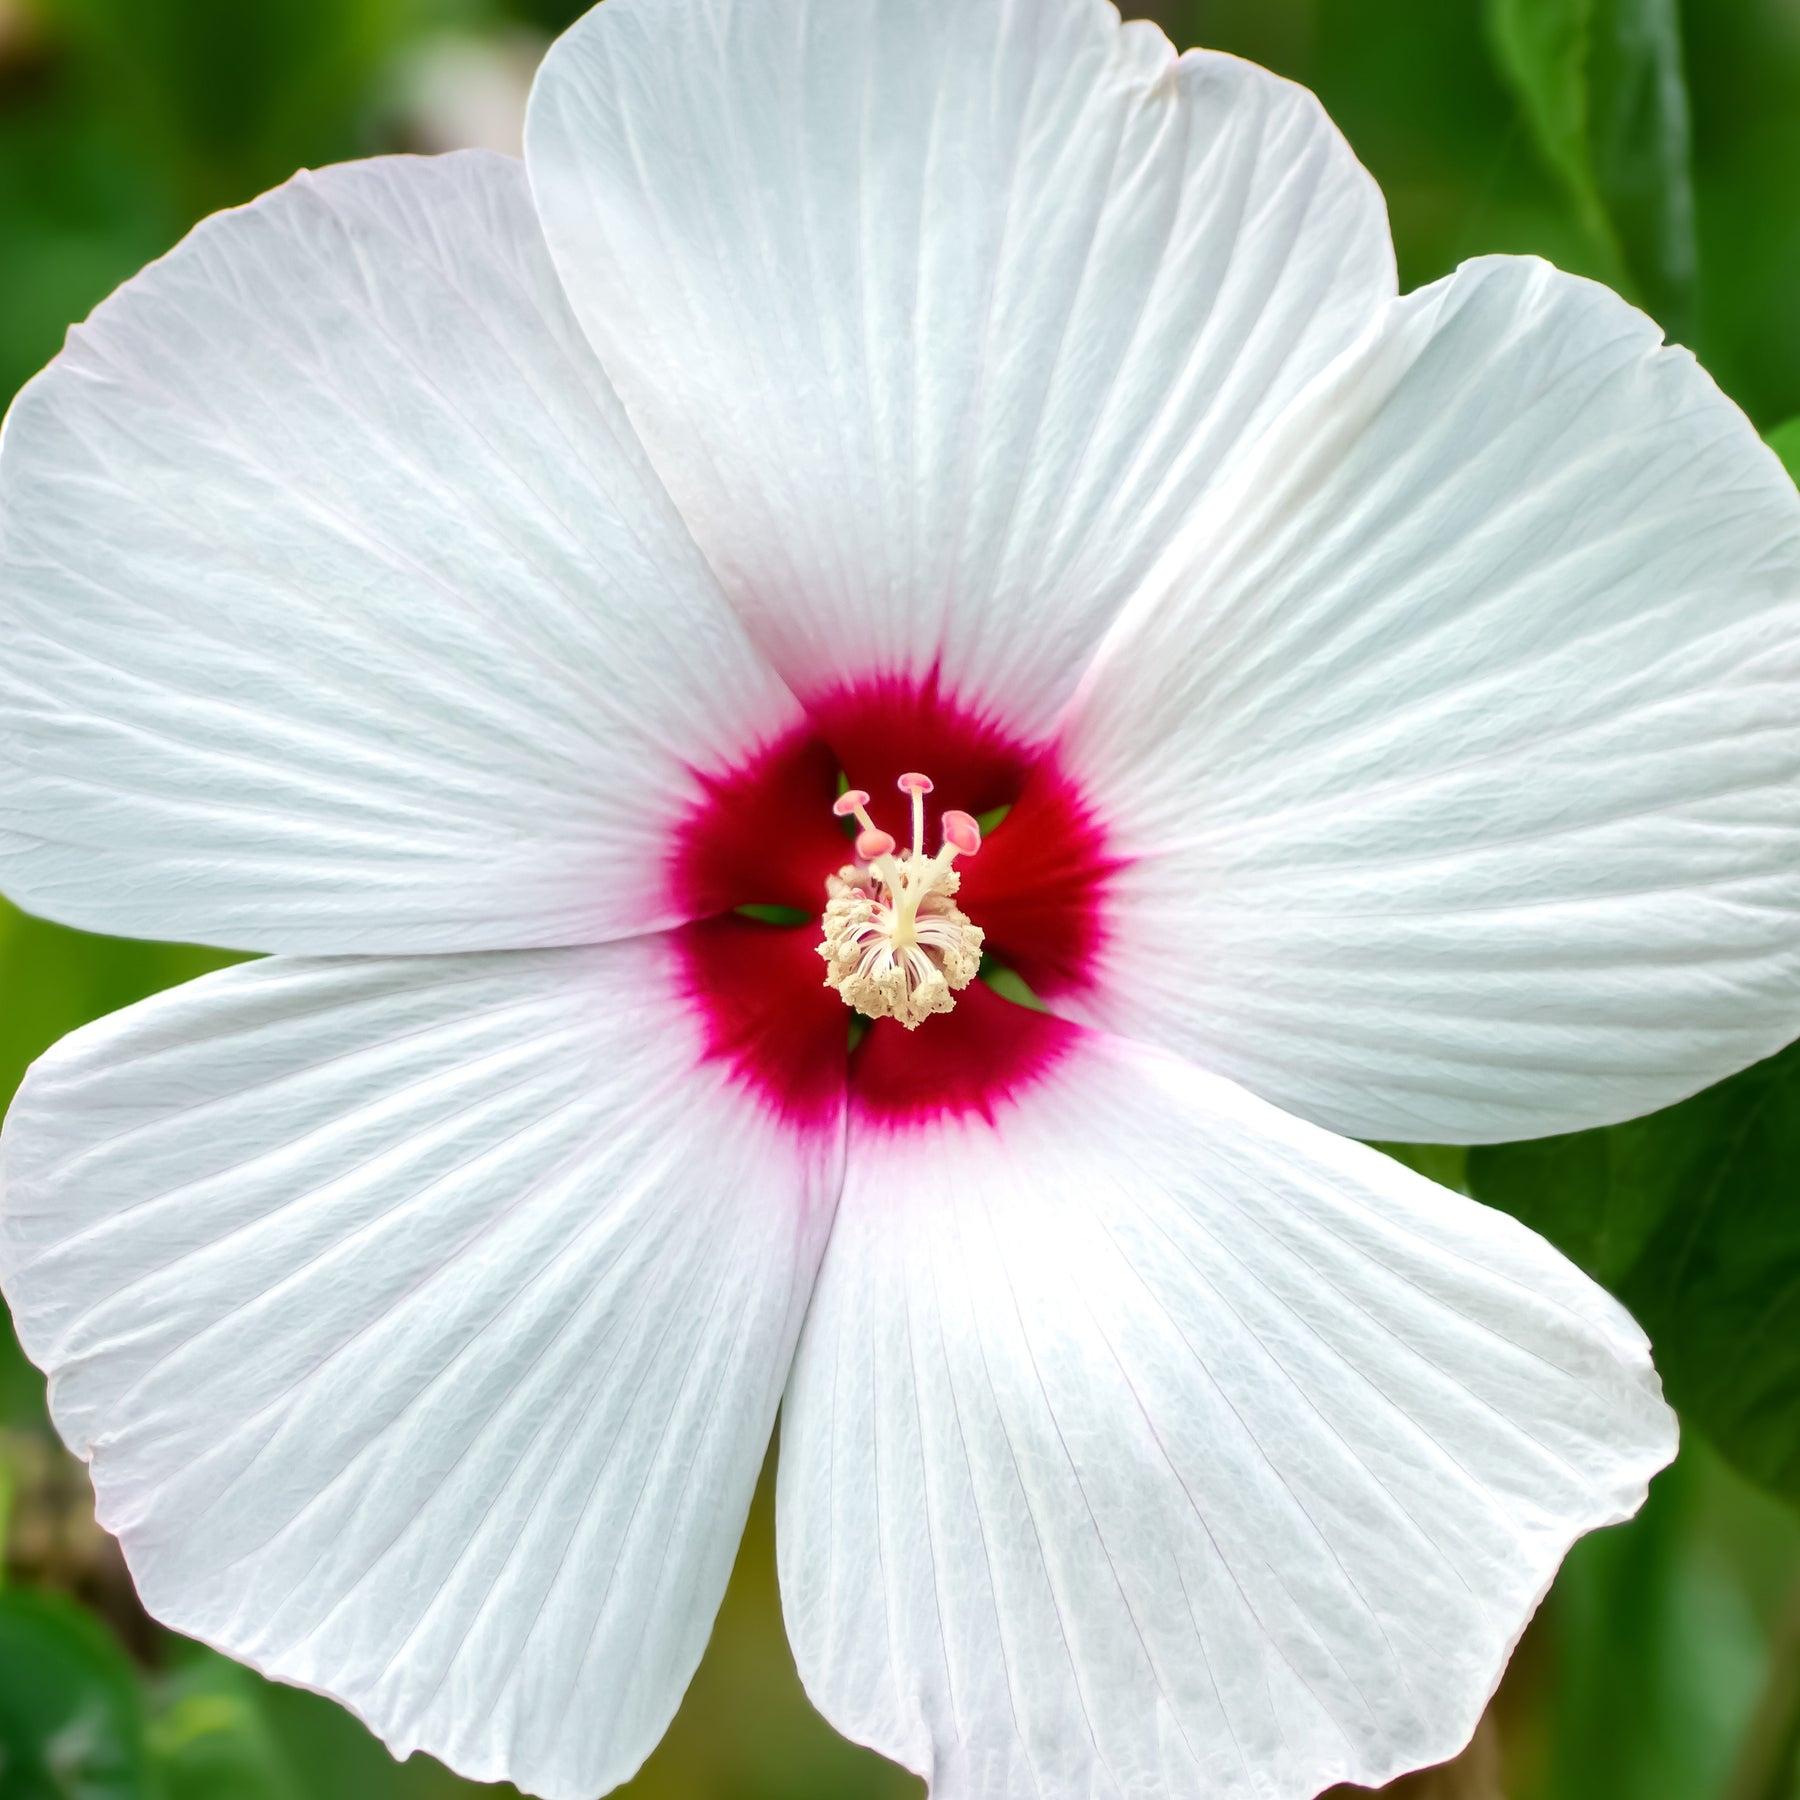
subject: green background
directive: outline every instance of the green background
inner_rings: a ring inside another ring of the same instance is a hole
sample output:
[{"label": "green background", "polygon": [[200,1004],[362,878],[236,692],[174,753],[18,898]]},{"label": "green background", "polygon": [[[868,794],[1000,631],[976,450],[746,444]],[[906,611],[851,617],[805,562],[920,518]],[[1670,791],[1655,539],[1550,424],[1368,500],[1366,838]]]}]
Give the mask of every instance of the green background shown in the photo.
[{"label": "green background", "polygon": [[[1651,1332],[1685,1442],[1639,1519],[1579,1545],[1527,1636],[1476,1744],[1455,1768],[1402,1785],[1420,1800],[1797,1800],[1800,1784],[1800,1051],[1646,1122],[1529,1146],[1394,1153],[1528,1220],[1619,1294]],[[1800,469],[1800,0],[1523,0],[1176,0],[1149,8],[1175,37],[1249,55],[1316,88],[1388,195],[1405,285],[1428,282],[1478,252],[1533,252],[1617,286],[1660,318]],[[459,123],[427,99],[431,68],[521,69],[580,8],[549,0],[0,0],[0,396],[55,354],[64,328],[208,211],[249,198],[302,166],[391,149],[442,147]],[[276,1687],[148,1622],[93,1514],[84,1474],[48,1430],[41,1383],[0,1325],[0,1800],[331,1800],[475,1793],[424,1757],[396,1766],[347,1714],[317,1697]],[[781,1634],[766,1479],[713,1644],[674,1729],[629,1791],[642,1796],[775,1800],[916,1794],[918,1783],[837,1739],[807,1708]],[[221,961],[209,952],[83,938],[0,906],[0,1093],[62,1032]]]}]

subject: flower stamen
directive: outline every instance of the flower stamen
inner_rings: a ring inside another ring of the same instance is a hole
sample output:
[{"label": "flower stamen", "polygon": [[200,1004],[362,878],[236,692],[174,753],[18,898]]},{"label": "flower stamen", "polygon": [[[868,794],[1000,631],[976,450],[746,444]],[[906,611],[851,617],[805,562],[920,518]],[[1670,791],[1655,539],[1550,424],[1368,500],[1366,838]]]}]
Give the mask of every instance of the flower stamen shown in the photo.
[{"label": "flower stamen", "polygon": [[912,818],[912,854],[916,858],[922,855],[924,835],[924,796],[933,790],[934,784],[927,776],[917,773],[907,773],[900,776],[897,784],[901,791],[910,795]]},{"label": "flower stamen", "polygon": [[847,1005],[871,1018],[892,1017],[911,1030],[932,1014],[951,1011],[955,993],[968,986],[979,969],[983,934],[953,902],[961,881],[953,865],[958,856],[976,854],[981,844],[978,821],[963,811],[943,814],[941,848],[931,857],[924,853],[924,797],[935,785],[923,774],[907,773],[897,783],[912,803],[912,848],[900,853],[893,837],[876,826],[868,811],[869,794],[849,789],[833,805],[837,817],[855,817],[860,827],[855,846],[858,859],[828,878],[823,941],[818,950],[827,965],[826,984],[837,990]]}]

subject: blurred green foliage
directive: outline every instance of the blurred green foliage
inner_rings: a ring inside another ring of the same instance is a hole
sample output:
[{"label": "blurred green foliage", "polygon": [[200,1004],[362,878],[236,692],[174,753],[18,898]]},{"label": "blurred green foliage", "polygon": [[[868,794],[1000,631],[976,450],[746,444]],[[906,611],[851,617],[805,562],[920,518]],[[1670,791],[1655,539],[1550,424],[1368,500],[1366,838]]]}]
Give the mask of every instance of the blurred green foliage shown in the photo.
[{"label": "blurred green foliage", "polygon": [[92,99],[131,132],[121,151],[149,165],[151,177],[183,211],[198,215],[280,182],[300,163],[336,159],[357,143],[370,86],[424,15],[412,0],[257,0],[182,0],[182,4],[145,4],[143,0],[55,0],[43,9],[64,40],[75,48]]},{"label": "blurred green foliage", "polygon": [[1796,480],[1800,482],[1800,419],[1795,419],[1769,433],[1769,441]]},{"label": "blurred green foliage", "polygon": [[[1800,1052],[1791,1051],[1655,1119],[1531,1145],[1395,1153],[1540,1229],[1624,1298],[1650,1330],[1687,1438],[1640,1519],[1578,1545],[1522,1647],[1491,1715],[1509,1800],[1796,1800],[1800,1786],[1800,1520],[1787,1502],[1800,1502]],[[1248,54],[1315,88],[1387,192],[1405,283],[1428,282],[1478,252],[1531,252],[1620,286],[1698,354],[1800,476],[1800,0],[1522,0],[1167,0],[1151,9],[1176,38]],[[244,201],[301,165],[419,144],[406,72],[434,43],[559,30],[581,9],[562,0],[0,0],[0,396],[53,355],[63,329],[210,209]],[[397,1766],[347,1713],[162,1632],[138,1610],[115,1550],[94,1525],[80,1467],[54,1444],[38,1378],[0,1324],[0,1800],[443,1800],[475,1790],[420,1756]],[[833,1736],[804,1703],[780,1629],[766,1479],[710,1651],[673,1731],[630,1791],[644,1800],[776,1800],[914,1794],[919,1784]],[[217,952],[86,938],[0,908],[0,1094],[63,1031],[224,961]],[[1413,1794],[1491,1800],[1491,1781],[1470,1772],[1406,1784]]]},{"label": "blurred green foliage", "polygon": [[1539,149],[1566,186],[1574,211],[1613,274],[1615,284],[1656,311],[1673,338],[1685,338],[1692,328],[1697,270],[1690,126],[1677,0],[1489,0],[1488,20],[1499,66],[1514,88]]},{"label": "blurred green foliage", "polygon": [[1610,1129],[1526,1144],[1477,1148],[1468,1155],[1468,1186],[1476,1197],[1510,1211],[1547,1237],[1622,1298],[1651,1337],[1668,1398],[1749,1476],[1800,1505],[1800,1166],[1800,1045],[1675,1108]]},{"label": "blurred green foliage", "polygon": [[131,1800],[145,1792],[148,1775],[142,1700],[134,1667],[105,1626],[72,1601],[54,1592],[0,1591],[0,1742],[7,1751],[0,1778],[8,1795],[68,1795],[73,1800]]}]

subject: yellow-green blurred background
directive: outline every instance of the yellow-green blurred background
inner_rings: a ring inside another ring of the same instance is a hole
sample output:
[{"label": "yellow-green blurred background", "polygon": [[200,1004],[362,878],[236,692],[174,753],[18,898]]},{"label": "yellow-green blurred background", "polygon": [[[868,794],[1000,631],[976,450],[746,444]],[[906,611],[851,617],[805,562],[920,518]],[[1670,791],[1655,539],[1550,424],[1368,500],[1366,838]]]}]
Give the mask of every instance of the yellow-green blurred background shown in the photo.
[{"label": "yellow-green blurred background", "polygon": [[[1668,0],[1172,0],[1148,7],[1177,40],[1239,51],[1315,87],[1387,193],[1408,287],[1483,251],[1535,252],[1620,285],[1695,350],[1763,429],[1800,415],[1800,0]],[[0,397],[56,353],[64,328],[208,211],[249,198],[299,167],[393,149],[514,148],[530,73],[550,37],[581,9],[567,0],[0,0]],[[1409,1784],[1409,1793],[1511,1800],[1793,1800],[1800,1792],[1800,1514],[1730,1469],[1689,1419],[1685,1449],[1638,1521],[1580,1545],[1533,1627],[1476,1745],[1454,1770]],[[0,1800],[376,1800],[475,1792],[422,1757],[398,1767],[342,1712],[320,1698],[272,1686],[155,1628],[138,1609],[114,1548],[94,1527],[84,1476],[47,1427],[42,1386],[0,1319]],[[662,1800],[837,1800],[917,1793],[918,1783],[837,1739],[806,1707],[781,1632],[767,1481],[711,1649],[674,1730],[629,1792]],[[219,961],[205,952],[86,939],[0,908],[0,1093],[61,1033]],[[1570,29],[1585,31],[1586,87],[1567,87]],[[1792,1304],[1757,1327],[1800,1337],[1800,1287]],[[1780,1166],[1781,1193],[1800,1218],[1800,1177]]]}]

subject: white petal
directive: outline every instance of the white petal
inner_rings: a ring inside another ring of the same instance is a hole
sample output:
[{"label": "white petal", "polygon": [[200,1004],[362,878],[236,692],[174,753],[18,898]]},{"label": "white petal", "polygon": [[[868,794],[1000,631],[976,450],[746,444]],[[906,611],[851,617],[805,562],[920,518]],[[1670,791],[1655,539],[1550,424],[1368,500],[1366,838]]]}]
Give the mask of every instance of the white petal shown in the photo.
[{"label": "white petal", "polygon": [[1471,1141],[1531,1136],[1607,1122],[1667,1104],[1778,1048],[1800,1024],[1800,496],[1748,423],[1692,362],[1614,295],[1531,261],[1485,260],[1397,305],[1385,326],[1291,410],[1124,614],[1079,702],[1066,754],[1123,858],[1090,1019],[1168,1045],[1302,1115],[1356,1136]]},{"label": "white petal", "polygon": [[1174,53],[1158,31],[1093,0],[606,0],[558,42],[538,78],[526,138],[533,188],[574,305],[712,562],[789,682],[811,696],[851,677],[939,675],[950,688],[1027,736],[1045,727],[1111,615],[1232,452],[1355,335],[1394,288],[1381,196],[1308,93],[1229,56]]},{"label": "white petal", "polygon": [[394,961],[264,961],[206,979],[76,1034],[34,1068],[7,1122],[0,1272],[26,1351],[50,1372],[52,1413],[70,1446],[91,1461],[102,1523],[119,1536],[146,1606],[169,1625],[353,1707],[399,1755],[421,1746],[472,1777],[510,1780],[554,1800],[589,1800],[633,1772],[663,1731],[700,1656],[732,1562],[835,1195],[842,1130],[791,1133],[708,1063],[668,993],[667,939],[594,949]]},{"label": "white petal", "polygon": [[795,722],[794,704],[750,646],[648,462],[563,298],[516,161],[472,153],[438,160],[391,159],[307,174],[245,209],[215,218],[103,305],[12,409],[0,454],[0,710],[0,882],[27,907],[91,929],[292,950],[503,948],[598,939],[680,920],[664,869],[672,814],[702,796],[696,775]]},{"label": "white petal", "polygon": [[1512,1646],[1576,1534],[1631,1514],[1676,1441],[1641,1334],[1611,1299],[1526,1229],[1161,1053],[1084,1033],[1059,1066],[995,1117],[884,1130],[853,1113],[847,1181],[783,1410],[778,1520],[784,1602],[803,1680],[834,1724],[927,1775],[939,1800],[1159,1794],[1178,1800],[1305,1800],[1337,1779],[1372,1783],[1452,1754],[1472,1731]]}]

